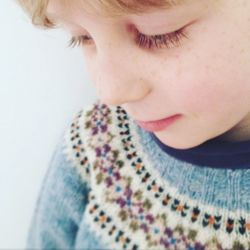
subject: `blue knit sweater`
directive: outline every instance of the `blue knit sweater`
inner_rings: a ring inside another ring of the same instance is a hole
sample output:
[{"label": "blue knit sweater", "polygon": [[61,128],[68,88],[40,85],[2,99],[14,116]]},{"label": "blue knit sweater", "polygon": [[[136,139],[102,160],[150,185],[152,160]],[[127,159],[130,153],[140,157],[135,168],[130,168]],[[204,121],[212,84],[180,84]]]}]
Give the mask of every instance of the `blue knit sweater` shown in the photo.
[{"label": "blue knit sweater", "polygon": [[[202,145],[192,150],[174,150],[161,143],[148,132],[139,128],[121,107],[109,107],[97,101],[79,111],[74,117],[56,148],[43,182],[28,234],[27,243],[27,249],[115,249],[148,250],[173,249],[182,250],[250,249],[250,159],[247,164],[248,154],[244,153],[245,161],[236,168],[237,162],[224,164],[222,168],[217,164],[207,165],[201,161],[194,163],[195,159],[202,158],[193,156],[209,151]],[[220,158],[220,152],[216,156]]]}]

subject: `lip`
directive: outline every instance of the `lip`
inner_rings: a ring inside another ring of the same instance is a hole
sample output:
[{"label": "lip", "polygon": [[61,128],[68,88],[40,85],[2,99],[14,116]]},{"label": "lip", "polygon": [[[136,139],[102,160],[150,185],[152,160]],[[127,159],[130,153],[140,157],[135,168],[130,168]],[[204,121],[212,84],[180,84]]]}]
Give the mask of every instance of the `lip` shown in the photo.
[{"label": "lip", "polygon": [[179,118],[182,116],[179,114],[177,114],[166,118],[164,118],[160,120],[144,122],[142,121],[136,121],[137,124],[144,129],[150,132],[155,132],[163,130],[166,128]]}]

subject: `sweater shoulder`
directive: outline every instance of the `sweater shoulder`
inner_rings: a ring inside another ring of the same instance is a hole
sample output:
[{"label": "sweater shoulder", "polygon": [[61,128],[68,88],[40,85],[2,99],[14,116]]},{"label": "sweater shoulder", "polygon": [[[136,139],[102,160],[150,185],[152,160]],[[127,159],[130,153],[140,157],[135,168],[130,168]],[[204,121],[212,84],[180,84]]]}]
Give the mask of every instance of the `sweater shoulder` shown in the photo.
[{"label": "sweater shoulder", "polygon": [[63,146],[63,152],[66,158],[77,171],[80,176],[82,181],[87,183],[88,186],[91,187],[91,168],[95,166],[95,161],[101,152],[100,146],[106,143],[107,147],[108,147],[110,141],[115,139],[113,137],[119,137],[120,129],[122,128],[122,124],[117,124],[117,119],[119,120],[119,114],[117,118],[117,112],[123,111],[123,115],[127,115],[121,107],[108,106],[102,103],[98,100],[86,106],[85,106],[75,113],[66,130],[64,135]]}]

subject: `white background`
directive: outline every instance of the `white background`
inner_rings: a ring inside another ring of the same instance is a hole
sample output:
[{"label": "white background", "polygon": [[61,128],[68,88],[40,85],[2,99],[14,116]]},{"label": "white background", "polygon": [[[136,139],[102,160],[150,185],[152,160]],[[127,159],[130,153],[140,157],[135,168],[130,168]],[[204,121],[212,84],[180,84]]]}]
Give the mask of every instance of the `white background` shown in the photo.
[{"label": "white background", "polygon": [[19,6],[12,0],[0,0],[0,7],[0,139],[0,249],[24,249],[28,229],[42,179],[48,167],[48,163],[55,147],[62,132],[72,115],[86,105],[96,100],[95,90],[87,74],[83,55],[78,48],[71,49],[66,47],[69,37],[63,30],[44,30],[34,27],[30,20]]}]

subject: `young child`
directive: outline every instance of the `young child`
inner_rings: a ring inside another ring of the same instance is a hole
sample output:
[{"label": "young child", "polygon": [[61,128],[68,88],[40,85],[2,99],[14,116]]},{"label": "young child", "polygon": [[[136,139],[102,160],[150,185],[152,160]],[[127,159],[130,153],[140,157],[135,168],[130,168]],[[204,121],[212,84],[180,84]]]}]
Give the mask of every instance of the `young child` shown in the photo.
[{"label": "young child", "polygon": [[49,28],[61,27],[71,34],[70,45],[79,45],[87,62],[88,69],[100,99],[82,109],[74,115],[56,148],[43,184],[27,239],[27,249],[117,249],[146,250],[175,249],[179,250],[250,249],[250,21],[250,1],[246,0],[175,0],[74,0],[69,1],[43,0],[18,0],[24,9],[28,12],[34,25]]}]

